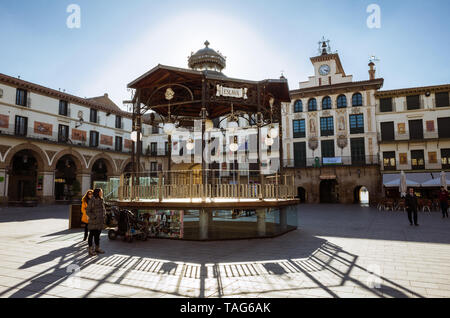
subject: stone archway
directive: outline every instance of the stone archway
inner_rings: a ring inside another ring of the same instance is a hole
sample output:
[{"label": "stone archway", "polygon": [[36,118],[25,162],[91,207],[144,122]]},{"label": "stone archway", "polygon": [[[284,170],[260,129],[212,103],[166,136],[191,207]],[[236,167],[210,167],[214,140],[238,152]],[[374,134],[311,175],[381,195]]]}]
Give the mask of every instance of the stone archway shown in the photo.
[{"label": "stone archway", "polygon": [[54,192],[55,200],[69,200],[75,195],[79,195],[81,190],[81,186],[77,179],[77,175],[79,164],[77,168],[76,159],[71,155],[64,155],[55,162],[55,188]]},{"label": "stone archway", "polygon": [[102,159],[106,165],[108,170],[108,176],[115,176],[120,174],[113,159],[108,155],[105,153],[102,153],[98,154],[92,158],[90,160],[88,164],[88,171],[91,172],[95,163],[100,159]]},{"label": "stone archway", "polygon": [[23,143],[9,149],[5,155],[4,165],[7,167],[11,167],[11,163],[14,156],[19,152],[23,150],[28,150],[34,153],[37,161],[39,171],[51,171],[51,167],[49,165],[49,160],[47,154],[39,147],[33,144],[29,143]]},{"label": "stone archway", "polygon": [[338,185],[337,180],[333,179],[328,179],[330,180],[322,180],[320,183],[319,187],[320,199],[320,203],[337,203],[339,202],[338,191]]},{"label": "stone archway", "polygon": [[367,187],[363,186],[360,185],[355,187],[353,192],[354,198],[354,203],[357,204],[361,204],[365,205],[369,204],[369,192]]},{"label": "stone archway", "polygon": [[33,151],[28,149],[24,149],[15,153],[10,160],[8,184],[8,201],[27,201],[39,196],[39,194],[43,189],[43,179],[38,179],[39,169],[39,155]]},{"label": "stone archway", "polygon": [[74,163],[76,167],[77,172],[80,173],[87,172],[88,170],[87,165],[85,160],[77,151],[69,149],[68,149],[61,151],[56,154],[52,161],[51,169],[54,170],[56,169],[56,166],[59,160],[63,157],[68,156],[72,157]]},{"label": "stone archway", "polygon": [[301,187],[298,187],[297,190],[297,196],[299,199],[301,203],[306,203],[306,192],[305,188]]}]

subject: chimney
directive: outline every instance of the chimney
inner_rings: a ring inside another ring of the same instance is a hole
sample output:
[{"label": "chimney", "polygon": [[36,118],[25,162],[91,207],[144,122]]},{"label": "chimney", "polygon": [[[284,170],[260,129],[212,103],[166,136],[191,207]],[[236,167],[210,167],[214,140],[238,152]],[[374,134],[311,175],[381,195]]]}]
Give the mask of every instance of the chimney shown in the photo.
[{"label": "chimney", "polygon": [[370,68],[369,71],[369,79],[371,80],[375,80],[375,76],[376,70],[374,68],[375,64],[372,62],[371,62],[368,64]]}]

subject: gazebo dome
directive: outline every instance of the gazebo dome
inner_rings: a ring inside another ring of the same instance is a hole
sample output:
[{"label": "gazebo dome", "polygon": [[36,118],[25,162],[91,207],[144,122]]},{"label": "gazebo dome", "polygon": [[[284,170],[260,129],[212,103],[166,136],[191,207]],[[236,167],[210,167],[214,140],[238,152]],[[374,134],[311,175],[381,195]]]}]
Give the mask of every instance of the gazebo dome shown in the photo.
[{"label": "gazebo dome", "polygon": [[226,58],[222,55],[209,47],[210,42],[206,41],[205,43],[205,48],[201,49],[194,54],[191,54],[188,61],[188,65],[191,69],[203,71],[205,70],[210,71],[214,71],[221,72],[226,66]]}]

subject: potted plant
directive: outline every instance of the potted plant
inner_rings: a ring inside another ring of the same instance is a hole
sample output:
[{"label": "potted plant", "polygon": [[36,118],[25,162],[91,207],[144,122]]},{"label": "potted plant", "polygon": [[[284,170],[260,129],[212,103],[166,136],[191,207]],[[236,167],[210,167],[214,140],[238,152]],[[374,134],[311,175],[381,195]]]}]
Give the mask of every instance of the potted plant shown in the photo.
[{"label": "potted plant", "polygon": [[76,179],[75,179],[72,184],[71,188],[72,194],[73,192],[72,200],[72,204],[81,204],[81,187],[80,182]]}]

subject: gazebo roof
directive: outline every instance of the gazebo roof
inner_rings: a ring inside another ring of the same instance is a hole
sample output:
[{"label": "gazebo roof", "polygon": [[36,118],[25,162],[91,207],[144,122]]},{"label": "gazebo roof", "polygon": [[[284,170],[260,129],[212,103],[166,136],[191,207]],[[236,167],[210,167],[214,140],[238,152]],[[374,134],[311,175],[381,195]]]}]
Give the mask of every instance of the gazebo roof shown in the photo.
[{"label": "gazebo roof", "polygon": [[[174,92],[174,97],[171,101],[171,115],[198,118],[202,107],[202,103],[205,103],[209,118],[216,118],[230,113],[230,105],[233,104],[234,110],[250,113],[257,113],[259,101],[262,113],[270,109],[269,102],[270,96],[275,99],[274,106],[279,107],[282,102],[290,102],[290,97],[288,83],[285,78],[255,81],[230,78],[220,73],[206,70],[202,71],[159,65],[128,84],[128,88],[136,89],[139,93],[135,95],[144,105],[144,113],[150,109],[163,116],[167,116],[169,103],[165,96],[166,89],[171,88]],[[244,88],[248,89],[248,99],[216,96],[216,85],[239,89]],[[206,96],[202,95],[204,91]]]}]

